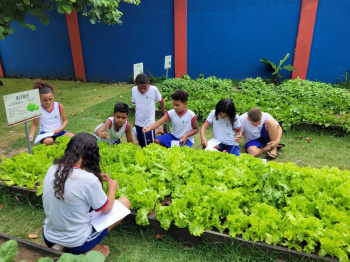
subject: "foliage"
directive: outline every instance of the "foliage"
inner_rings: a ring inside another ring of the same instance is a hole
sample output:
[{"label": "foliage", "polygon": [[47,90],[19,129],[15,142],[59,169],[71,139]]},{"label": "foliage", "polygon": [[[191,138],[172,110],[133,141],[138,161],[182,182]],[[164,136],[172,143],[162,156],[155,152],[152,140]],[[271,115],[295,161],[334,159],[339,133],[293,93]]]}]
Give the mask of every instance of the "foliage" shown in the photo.
[{"label": "foliage", "polygon": [[[246,240],[263,241],[269,244],[278,244],[310,253],[317,252],[322,256],[327,255],[336,256],[342,261],[348,261],[350,238],[350,171],[326,167],[319,169],[299,167],[292,163],[264,162],[245,153],[238,158],[233,155],[216,152],[194,150],[187,147],[182,148],[176,147],[168,149],[152,144],[143,149],[129,143],[112,146],[112,154],[107,144],[99,143],[103,172],[109,172],[110,178],[118,180],[120,187],[115,197],[127,196],[130,200],[132,210],[137,211],[137,224],[148,225],[147,215],[155,208],[156,216],[163,228],[168,229],[172,223],[181,228],[187,227],[192,234],[198,236],[206,230],[216,229],[222,232],[227,230],[232,237],[241,236]],[[50,151],[58,145],[42,147],[34,152],[34,156],[41,151]],[[15,175],[1,172],[0,179],[9,178]],[[3,162],[12,161],[16,162],[17,155],[9,159],[3,158]],[[57,155],[61,154],[65,148],[59,146]],[[69,138],[61,138],[62,145],[66,144]],[[171,196],[171,201],[163,201],[167,196]],[[48,164],[47,159],[42,158],[43,164]],[[108,189],[106,183],[103,188]]]},{"label": "foliage", "polygon": [[289,71],[296,71],[294,67],[293,66],[289,64],[282,67],[281,67],[284,62],[289,58],[290,54],[288,52],[282,61],[281,59],[277,68],[275,64],[275,63],[265,58],[261,59],[258,59],[262,62],[271,66],[274,71],[272,74],[272,79],[274,84],[276,84],[278,79],[282,78],[283,77],[280,72],[281,70],[285,69]]},{"label": "foliage", "polygon": [[39,109],[39,106],[32,102],[30,103],[29,103],[27,107],[27,111],[33,112],[34,111]]},{"label": "foliage", "polygon": [[68,13],[69,15],[75,8],[78,12],[82,11],[84,16],[88,16],[91,17],[90,22],[94,24],[96,20],[101,21],[109,25],[112,25],[117,23],[121,23],[120,18],[123,14],[118,9],[119,4],[121,1],[138,5],[141,0],[44,0],[24,0],[20,1],[6,0],[2,0],[0,4],[0,40],[4,39],[7,35],[14,33],[14,29],[10,24],[15,21],[20,23],[24,27],[28,27],[33,30],[35,30],[35,26],[24,21],[27,14],[33,16],[39,16],[42,23],[46,25],[49,23],[49,17],[46,11],[51,11],[55,9],[62,14]]},{"label": "foliage", "polygon": [[0,248],[0,262],[12,262],[18,252],[18,243],[14,240],[10,240],[3,243]]},{"label": "foliage", "polygon": [[[335,88],[328,84],[320,82],[304,81],[299,79],[283,81],[276,89],[275,85],[265,83],[261,78],[249,79],[237,83],[233,85],[231,80],[225,79],[219,79],[215,77],[210,77],[206,79],[199,78],[195,80],[173,79],[169,79],[163,82],[158,86],[163,96],[165,101],[171,101],[170,95],[177,89],[183,89],[189,93],[188,108],[194,111],[199,117],[206,118],[210,112],[215,108],[217,102],[223,98],[231,98],[235,103],[238,114],[242,114],[253,107],[259,107],[263,111],[269,113],[274,116],[276,120],[282,123],[282,127],[286,131],[290,130],[291,126],[306,122],[328,127],[332,125],[340,126],[349,133],[350,129],[350,95],[346,90],[339,88]],[[166,102],[166,109],[172,108],[171,102]]]}]

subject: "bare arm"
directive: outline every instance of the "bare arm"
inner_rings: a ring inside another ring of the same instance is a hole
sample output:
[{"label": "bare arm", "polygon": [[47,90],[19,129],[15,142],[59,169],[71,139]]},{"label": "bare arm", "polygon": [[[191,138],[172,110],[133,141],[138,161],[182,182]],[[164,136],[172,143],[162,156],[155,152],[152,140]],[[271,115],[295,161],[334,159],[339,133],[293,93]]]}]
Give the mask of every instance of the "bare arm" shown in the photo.
[{"label": "bare arm", "polygon": [[127,129],[125,133],[126,134],[127,142],[130,143],[134,144],[132,134],[132,128],[130,124],[129,124]]},{"label": "bare arm", "polygon": [[106,128],[106,123],[105,125],[106,121],[107,121],[107,123],[109,127],[110,128],[111,128],[111,124],[110,121],[107,120],[103,123],[101,127],[97,129],[95,133],[96,133],[96,135],[103,139],[108,139],[109,137],[107,132],[105,132]]},{"label": "bare arm", "polygon": [[54,131],[55,134],[58,134],[63,131],[66,127],[68,123],[68,120],[64,111],[64,109],[61,103],[60,106],[60,114],[62,121],[62,126],[58,128],[55,130]]},{"label": "bare arm", "polygon": [[157,121],[152,124],[148,127],[144,127],[143,130],[144,133],[147,133],[152,130],[156,128],[157,128],[163,124],[168,121],[168,117],[166,113],[164,116]]},{"label": "bare arm", "polygon": [[207,140],[205,136],[205,133],[208,127],[209,127],[209,123],[208,122],[204,122],[204,123],[200,130],[201,144],[202,146],[206,148],[208,145]]},{"label": "bare arm", "polygon": [[108,181],[108,193],[107,197],[108,199],[108,203],[104,209],[101,212],[105,214],[110,212],[113,207],[115,200],[115,194],[119,187],[119,185],[117,181],[115,180],[110,180],[112,181]]},{"label": "bare arm", "polygon": [[240,143],[243,135],[243,133],[241,129],[241,128],[237,130],[235,130],[236,134],[235,142]]},{"label": "bare arm", "polygon": [[162,113],[164,116],[165,112],[165,103],[163,99],[162,99],[160,103],[159,101],[161,108]]},{"label": "bare arm", "polygon": [[34,134],[37,128],[39,121],[39,119],[37,118],[33,120],[33,123],[31,127],[30,132],[29,139],[30,137],[30,142],[33,142]]}]

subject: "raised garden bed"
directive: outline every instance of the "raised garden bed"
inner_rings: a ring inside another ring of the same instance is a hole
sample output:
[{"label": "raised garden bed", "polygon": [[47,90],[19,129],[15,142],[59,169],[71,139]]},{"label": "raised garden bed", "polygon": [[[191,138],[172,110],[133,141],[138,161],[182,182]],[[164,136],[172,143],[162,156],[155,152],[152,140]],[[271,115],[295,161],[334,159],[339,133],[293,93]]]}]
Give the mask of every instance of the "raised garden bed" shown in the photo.
[{"label": "raised garden bed", "polygon": [[[194,244],[194,245],[199,244],[203,241],[208,239],[212,241],[226,243],[236,242],[243,247],[249,250],[254,246],[266,252],[279,252],[282,259],[285,257],[293,257],[297,259],[301,259],[313,261],[327,261],[336,262],[340,260],[331,256],[321,257],[315,254],[308,254],[304,252],[301,252],[277,245],[270,245],[263,242],[254,242],[250,240],[249,241],[239,237],[232,238],[227,234],[209,230],[205,230],[201,237],[192,236],[187,228],[179,228],[172,223],[168,230],[163,229],[153,214],[147,216],[151,227],[158,233],[165,234],[170,234],[178,240],[182,242]],[[58,257],[63,253],[53,249],[38,245],[31,242],[0,233],[0,242],[2,237],[6,240],[12,239],[16,240],[19,244],[23,246],[29,250],[33,250],[38,253],[43,252],[44,256],[49,256],[53,258],[51,255],[44,255],[51,253]],[[36,196],[36,190],[32,190],[14,186],[8,186],[4,183],[0,183],[1,188],[24,196],[33,199],[41,200],[41,197]],[[136,212],[133,212],[124,220],[128,222],[136,223]],[[29,262],[28,258],[25,259]]]}]

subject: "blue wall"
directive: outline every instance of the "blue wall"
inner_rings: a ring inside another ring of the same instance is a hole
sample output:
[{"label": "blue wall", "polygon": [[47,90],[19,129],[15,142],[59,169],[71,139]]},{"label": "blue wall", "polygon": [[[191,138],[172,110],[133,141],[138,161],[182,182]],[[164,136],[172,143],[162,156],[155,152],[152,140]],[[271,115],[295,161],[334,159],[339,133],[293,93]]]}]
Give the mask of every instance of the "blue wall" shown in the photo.
[{"label": "blue wall", "polygon": [[0,53],[5,76],[10,76],[17,75],[36,77],[54,76],[58,77],[67,78],[74,76],[74,69],[66,20],[64,15],[61,15],[56,12],[49,12],[50,22],[48,26],[42,24],[39,19],[28,16],[26,21],[36,26],[36,30],[33,31],[28,28],[23,28],[17,23],[13,23],[15,29],[15,33],[10,35],[0,42]]},{"label": "blue wall", "polygon": [[161,76],[166,74],[164,67],[164,59],[166,55],[172,55],[172,67],[169,71],[169,77],[174,77],[174,34],[173,1],[155,0],[150,1],[142,1],[139,6],[121,3],[120,9],[124,14],[121,19],[124,22],[120,25],[108,26],[102,23],[91,24],[88,18],[79,14],[79,24],[84,60],[86,75],[87,79],[97,81],[101,78],[111,80],[124,81],[128,80],[128,77],[133,75],[133,64],[143,62],[145,74],[149,70],[155,76]]},{"label": "blue wall", "polygon": [[312,44],[307,75],[307,79],[329,82],[345,81],[345,72],[350,70],[350,35],[349,31],[350,19],[350,2],[341,0],[334,0],[330,1],[319,1],[318,10],[316,18]]},{"label": "blue wall", "polygon": [[[219,77],[240,79],[259,76],[268,78],[272,75],[267,66],[258,60],[265,57],[277,64],[289,52],[291,56],[285,64],[293,64],[295,47],[298,30],[301,6],[301,0],[257,0],[243,1],[221,0],[188,0],[187,41],[188,73],[193,79],[202,73],[207,77],[213,75]],[[155,77],[165,75],[164,64],[164,56],[172,55],[172,67],[169,71],[169,77],[174,77],[174,0],[143,0],[139,6],[121,3],[120,8],[123,13],[121,25],[109,26],[102,23],[91,24],[88,18],[78,15],[86,75],[87,79],[93,81],[107,80],[126,81],[133,75],[133,63],[144,62],[144,72],[150,71]],[[34,23],[38,27],[34,32],[15,23],[16,32],[0,42],[0,54],[6,76],[20,75],[36,77],[55,76],[68,79],[75,76],[70,46],[66,18],[56,12],[51,12],[49,26],[42,25],[36,18],[28,17],[28,22]],[[350,1],[334,0],[319,2],[307,76],[308,79],[330,82],[344,81],[345,72],[350,70],[350,59],[348,26],[350,22]],[[290,78],[291,72],[283,72],[284,78]]]},{"label": "blue wall", "polygon": [[[243,79],[247,77],[271,77],[268,67],[258,60],[266,58],[277,64],[289,52],[291,56],[285,63],[293,64],[294,54],[301,7],[301,0],[268,0],[236,1],[228,0],[206,1],[205,5],[202,0],[190,0],[188,4],[188,75],[195,77],[202,73],[206,76],[214,75],[220,77]],[[291,73],[284,73],[284,76],[290,78]]]}]

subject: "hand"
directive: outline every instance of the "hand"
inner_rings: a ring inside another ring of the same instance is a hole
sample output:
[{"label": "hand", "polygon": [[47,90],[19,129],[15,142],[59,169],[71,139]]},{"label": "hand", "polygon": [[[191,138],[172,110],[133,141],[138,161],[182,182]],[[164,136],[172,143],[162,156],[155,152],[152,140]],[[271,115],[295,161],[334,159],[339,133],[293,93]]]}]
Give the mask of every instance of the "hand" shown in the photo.
[{"label": "hand", "polygon": [[184,146],[187,140],[187,136],[185,135],[183,135],[180,139],[180,146]]},{"label": "hand", "polygon": [[208,146],[207,139],[206,138],[202,138],[201,141],[201,145],[204,147],[202,148],[206,148]]},{"label": "hand", "polygon": [[58,134],[63,131],[61,128],[56,128],[58,129],[54,130],[53,134],[54,132],[54,134]]},{"label": "hand", "polygon": [[30,142],[33,142],[33,138],[34,136],[33,135],[29,135]]},{"label": "hand", "polygon": [[145,127],[144,126],[142,130],[144,134],[145,133],[147,133],[151,130],[149,128]]},{"label": "hand", "polygon": [[108,133],[106,132],[102,132],[100,137],[103,139],[108,139],[109,137]]},{"label": "hand", "polygon": [[237,135],[235,139],[235,142],[240,143],[242,138],[242,135]]},{"label": "hand", "polygon": [[272,148],[276,148],[279,143],[279,141],[278,141],[274,140],[276,141],[271,141],[267,143],[267,146],[270,146]]},{"label": "hand", "polygon": [[119,188],[119,183],[115,180],[110,180],[112,181],[108,181],[108,191],[117,191]]}]

